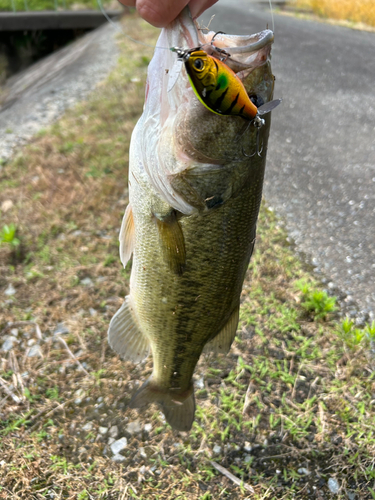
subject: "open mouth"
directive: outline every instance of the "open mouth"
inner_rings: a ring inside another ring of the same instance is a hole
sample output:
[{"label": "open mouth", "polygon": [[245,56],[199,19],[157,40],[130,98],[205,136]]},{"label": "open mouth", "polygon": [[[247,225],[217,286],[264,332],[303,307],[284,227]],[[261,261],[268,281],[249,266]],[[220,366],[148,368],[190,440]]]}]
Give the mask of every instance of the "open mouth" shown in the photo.
[{"label": "open mouth", "polygon": [[233,71],[238,72],[243,71],[248,72],[266,63],[269,58],[271,50],[271,46],[274,40],[274,35],[272,31],[267,29],[255,34],[242,36],[238,35],[229,35],[219,32],[218,33],[210,32],[203,37],[204,50],[209,54],[222,59]]}]

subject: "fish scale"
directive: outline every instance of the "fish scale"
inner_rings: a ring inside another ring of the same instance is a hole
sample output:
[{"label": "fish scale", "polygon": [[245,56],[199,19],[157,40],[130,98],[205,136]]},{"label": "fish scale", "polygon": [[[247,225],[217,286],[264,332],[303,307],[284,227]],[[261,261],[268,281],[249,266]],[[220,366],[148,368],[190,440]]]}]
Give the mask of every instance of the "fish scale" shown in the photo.
[{"label": "fish scale", "polygon": [[[257,220],[261,200],[266,155],[249,158],[242,152],[256,153],[258,129],[250,126],[238,137],[245,120],[237,116],[223,116],[211,113],[197,99],[190,87],[186,75],[181,76],[170,92],[166,93],[163,67],[172,67],[171,54],[164,50],[162,61],[160,53],[150,64],[148,75],[150,89],[143,113],[133,132],[130,151],[129,200],[120,235],[120,253],[124,266],[132,253],[133,259],[130,283],[130,293],[112,320],[109,329],[109,344],[125,359],[139,362],[151,350],[153,361],[152,375],[131,398],[130,406],[141,408],[151,403],[159,404],[169,424],[176,430],[189,430],[194,418],[195,406],[192,379],[195,367],[203,349],[226,354],[236,334],[242,285],[254,246]],[[274,80],[268,58],[270,46],[257,43],[263,38],[260,34],[250,37],[256,40],[260,54],[258,67],[251,66],[242,80],[246,91],[258,94],[266,104],[272,99]],[[158,44],[192,43],[198,46],[200,34],[185,9],[178,19],[162,32]],[[270,123],[269,113],[262,129],[262,144],[266,152]]]}]

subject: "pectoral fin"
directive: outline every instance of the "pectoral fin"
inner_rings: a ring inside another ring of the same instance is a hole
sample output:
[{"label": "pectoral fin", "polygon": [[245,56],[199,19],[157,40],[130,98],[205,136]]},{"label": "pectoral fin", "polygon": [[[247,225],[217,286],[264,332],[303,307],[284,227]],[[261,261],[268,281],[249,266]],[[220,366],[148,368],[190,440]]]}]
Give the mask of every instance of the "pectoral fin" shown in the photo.
[{"label": "pectoral fin", "polygon": [[180,225],[177,219],[176,211],[172,210],[168,215],[161,218],[155,215],[155,217],[164,258],[170,269],[175,273],[179,275],[182,275],[184,271],[186,259],[186,254],[184,236]]},{"label": "pectoral fin", "polygon": [[234,339],[236,334],[239,318],[239,306],[234,310],[224,328],[211,340],[206,344],[204,348],[204,352],[208,352],[221,353],[226,354],[229,350]]},{"label": "pectoral fin", "polygon": [[140,328],[133,308],[131,302],[130,296],[126,296],[123,304],[111,320],[108,331],[108,343],[123,359],[137,363],[146,358],[149,352],[149,344],[148,340],[142,332]]},{"label": "pectoral fin", "polygon": [[120,258],[124,268],[129,260],[133,252],[134,246],[135,234],[135,230],[132,207],[128,203],[123,219],[122,223],[119,237],[120,245]]}]

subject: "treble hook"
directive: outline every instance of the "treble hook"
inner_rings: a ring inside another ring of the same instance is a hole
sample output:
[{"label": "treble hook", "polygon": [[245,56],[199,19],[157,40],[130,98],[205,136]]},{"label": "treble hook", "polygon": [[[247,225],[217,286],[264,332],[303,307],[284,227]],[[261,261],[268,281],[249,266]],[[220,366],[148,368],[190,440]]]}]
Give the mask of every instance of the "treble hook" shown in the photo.
[{"label": "treble hook", "polygon": [[243,147],[242,148],[243,155],[248,158],[252,158],[256,155],[261,158],[263,158],[262,153],[264,149],[264,145],[263,140],[260,148],[260,130],[265,124],[265,120],[258,115],[257,114],[252,123],[257,129],[256,142],[256,151],[251,155],[246,154]]},{"label": "treble hook", "polygon": [[256,143],[256,152],[258,156],[262,158],[263,157],[262,154],[264,147],[264,142],[262,141],[261,149],[259,146],[260,140],[260,131],[258,128],[257,132]]},{"label": "treble hook", "polygon": [[221,61],[224,62],[229,58],[230,58],[230,54],[223,49],[222,49],[218,47],[213,44],[215,37],[219,34],[223,34],[225,35],[226,33],[222,31],[219,31],[215,33],[211,40],[211,45],[215,51],[222,55],[220,58]]}]

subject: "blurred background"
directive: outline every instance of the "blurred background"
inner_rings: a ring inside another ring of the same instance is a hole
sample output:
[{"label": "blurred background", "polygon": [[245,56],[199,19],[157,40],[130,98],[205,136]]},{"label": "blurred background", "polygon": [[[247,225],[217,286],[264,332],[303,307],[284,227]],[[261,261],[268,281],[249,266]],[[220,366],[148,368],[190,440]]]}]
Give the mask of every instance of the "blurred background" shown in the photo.
[{"label": "blurred background", "polygon": [[[4,83],[6,79],[42,58],[75,40],[89,31],[107,22],[98,7],[96,0],[84,0],[77,2],[73,0],[0,0],[0,85]],[[103,4],[110,18],[116,18],[121,15],[124,9],[118,2],[114,1]]]}]

